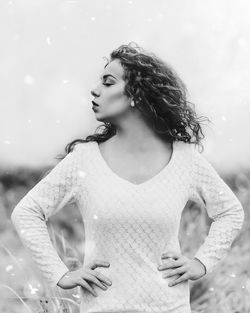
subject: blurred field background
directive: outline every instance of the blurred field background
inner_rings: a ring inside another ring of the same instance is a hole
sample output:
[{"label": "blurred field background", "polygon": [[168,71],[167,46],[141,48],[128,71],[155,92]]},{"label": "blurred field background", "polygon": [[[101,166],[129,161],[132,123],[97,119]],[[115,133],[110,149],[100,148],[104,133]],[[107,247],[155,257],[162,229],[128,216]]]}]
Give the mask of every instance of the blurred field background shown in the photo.
[{"label": "blurred field background", "polygon": [[[22,245],[10,221],[10,213],[15,205],[33,185],[38,182],[47,168],[39,171],[35,171],[28,168],[19,168],[18,170],[2,172],[0,179],[1,212],[0,229],[1,240],[0,259],[0,277],[1,299],[0,312],[12,313],[31,312],[68,312],[79,312],[79,288],[64,290],[58,287],[51,289],[43,279],[27,252]],[[196,281],[191,281],[191,302],[193,313],[203,312],[228,313],[247,313],[250,309],[249,295],[250,291],[250,248],[249,241],[250,229],[249,225],[250,183],[250,170],[234,173],[223,178],[236,194],[244,206],[246,217],[242,230],[235,240],[229,253],[214,272]],[[71,270],[77,269],[82,266],[84,258],[84,227],[78,208],[70,204],[49,219],[48,227],[52,242],[63,260]],[[211,222],[203,206],[189,200],[183,211],[179,236],[183,253],[189,257],[193,256],[207,234]]]},{"label": "blurred field background", "polygon": [[[17,236],[9,218],[14,207],[21,199],[41,178],[47,170],[56,164],[54,157],[63,151],[66,144],[73,139],[82,138],[93,132],[98,124],[91,109],[91,90],[97,83],[105,62],[103,56],[108,57],[111,51],[121,45],[134,41],[144,48],[157,54],[173,66],[188,88],[190,100],[196,104],[198,114],[206,115],[214,122],[205,130],[204,153],[241,201],[246,215],[245,223],[228,256],[214,272],[197,281],[191,282],[191,304],[193,313],[250,313],[250,276],[249,272],[250,256],[249,232],[250,180],[250,149],[248,136],[249,132],[250,100],[249,90],[250,70],[250,2],[246,0],[212,0],[208,1],[194,0],[156,0],[118,0],[91,1],[65,0],[2,0],[0,4],[0,85],[0,284],[0,313],[10,313],[37,312],[41,313],[70,312],[79,312],[79,289],[50,290]],[[84,255],[84,226],[78,210],[73,207],[65,207],[48,221],[48,227],[52,242],[65,263],[73,270],[82,266]],[[189,202],[184,209],[180,231],[181,246],[185,254],[192,256],[206,236],[211,222],[204,207],[200,207],[197,203]]]}]

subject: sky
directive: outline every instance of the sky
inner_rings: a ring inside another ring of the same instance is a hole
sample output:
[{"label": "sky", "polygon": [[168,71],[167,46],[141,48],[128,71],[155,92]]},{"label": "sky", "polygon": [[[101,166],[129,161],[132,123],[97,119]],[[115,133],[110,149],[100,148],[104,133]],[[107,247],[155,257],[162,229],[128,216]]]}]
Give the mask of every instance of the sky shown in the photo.
[{"label": "sky", "polygon": [[213,122],[205,127],[204,154],[216,167],[226,171],[249,167],[250,153],[250,141],[248,137],[250,125],[250,96],[249,92],[250,70],[250,1],[246,0],[191,0],[187,1],[183,0],[128,0],[81,1],[29,0],[0,0],[0,7],[0,165],[3,169],[24,166],[37,167],[56,163],[54,157],[59,153],[63,153],[65,145],[76,138],[82,138],[94,132],[99,123],[95,118],[91,102],[93,98],[90,91],[97,84],[106,61],[112,51],[121,45],[133,41],[147,50],[156,54],[172,66],[187,86],[189,100],[194,103],[198,114],[208,116]]}]

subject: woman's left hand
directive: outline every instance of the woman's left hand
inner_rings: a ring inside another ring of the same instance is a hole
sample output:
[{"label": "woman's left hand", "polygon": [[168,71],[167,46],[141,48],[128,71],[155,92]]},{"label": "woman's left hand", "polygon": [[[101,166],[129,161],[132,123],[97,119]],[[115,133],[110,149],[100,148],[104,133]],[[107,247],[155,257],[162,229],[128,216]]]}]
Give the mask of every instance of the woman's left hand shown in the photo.
[{"label": "woman's left hand", "polygon": [[200,278],[206,274],[206,269],[204,265],[199,260],[195,258],[191,259],[179,253],[173,252],[166,252],[168,253],[163,253],[161,258],[164,259],[168,259],[167,261],[163,263],[158,266],[158,270],[162,271],[162,270],[166,271],[163,274],[163,278],[170,277],[174,275],[179,274],[179,277],[168,284],[169,286],[173,286],[185,280],[191,279],[192,280],[196,280]]}]

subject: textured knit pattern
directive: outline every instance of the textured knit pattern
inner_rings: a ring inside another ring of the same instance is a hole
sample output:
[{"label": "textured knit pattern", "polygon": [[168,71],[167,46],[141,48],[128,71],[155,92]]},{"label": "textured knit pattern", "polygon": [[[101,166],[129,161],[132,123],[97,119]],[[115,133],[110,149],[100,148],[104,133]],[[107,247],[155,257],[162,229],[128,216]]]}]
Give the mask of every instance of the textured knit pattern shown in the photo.
[{"label": "textured knit pattern", "polygon": [[158,271],[157,266],[165,261],[160,258],[163,252],[172,251],[181,252],[178,237],[181,215],[188,200],[195,200],[205,205],[208,214],[213,220],[208,234],[195,256],[205,265],[207,273],[211,272],[228,252],[244,221],[244,212],[240,201],[211,165],[193,145],[176,140],[173,144],[173,152],[170,162],[157,174],[143,183],[135,184],[121,177],[112,170],[104,159],[96,142],[81,143],[53,168],[51,172],[29,191],[14,208],[11,219],[20,237],[48,282],[53,288],[68,269],[58,255],[50,239],[45,222],[69,202],[75,203],[82,215],[85,229],[85,248],[84,267],[96,260],[102,260],[110,262],[110,267],[98,267],[94,270],[101,273],[111,280],[112,284],[106,291],[92,284],[99,297],[94,297],[89,291],[80,287],[81,299],[80,313],[122,313],[190,313],[190,292],[188,280],[171,287],[167,284],[178,276],[162,278],[163,271]]}]

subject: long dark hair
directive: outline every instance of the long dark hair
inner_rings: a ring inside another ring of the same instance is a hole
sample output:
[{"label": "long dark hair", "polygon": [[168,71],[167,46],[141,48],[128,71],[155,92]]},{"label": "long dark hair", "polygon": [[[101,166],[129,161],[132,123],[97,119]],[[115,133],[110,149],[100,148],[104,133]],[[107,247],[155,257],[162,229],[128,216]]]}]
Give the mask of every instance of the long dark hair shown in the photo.
[{"label": "long dark hair", "polygon": [[[184,141],[193,144],[197,144],[204,150],[201,140],[204,136],[201,126],[202,117],[206,120],[211,122],[209,118],[202,116],[198,117],[194,109],[195,105],[186,99],[187,89],[185,85],[171,66],[153,53],[147,52],[135,43],[134,47],[132,41],[127,45],[122,45],[112,51],[105,67],[113,60],[118,58],[124,70],[124,79],[126,83],[124,90],[124,94],[133,99],[136,107],[143,115],[156,132],[167,141]],[[93,141],[101,142],[105,141],[116,134],[116,126],[109,122],[105,122],[96,128],[95,133],[87,136],[85,139],[76,139],[66,145],[65,150],[67,154],[72,151],[77,143]]]}]

